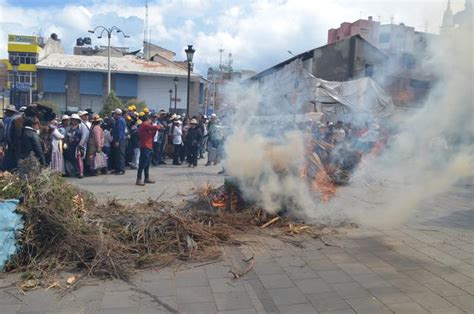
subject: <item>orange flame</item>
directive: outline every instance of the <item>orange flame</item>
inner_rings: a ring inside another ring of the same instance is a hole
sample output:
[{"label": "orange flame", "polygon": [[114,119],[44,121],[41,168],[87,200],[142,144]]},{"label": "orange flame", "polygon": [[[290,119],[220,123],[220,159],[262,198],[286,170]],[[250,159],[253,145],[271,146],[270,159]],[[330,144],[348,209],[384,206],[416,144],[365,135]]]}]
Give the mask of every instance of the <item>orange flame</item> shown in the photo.
[{"label": "orange flame", "polygon": [[326,203],[335,195],[336,191],[336,185],[332,182],[331,182],[329,177],[327,173],[323,170],[322,170],[317,173],[317,174],[313,183],[313,189],[316,191],[320,191],[322,195],[321,196],[321,202]]},{"label": "orange flame", "polygon": [[225,207],[225,201],[223,200],[215,199],[211,201],[211,205],[214,207],[219,208]]}]

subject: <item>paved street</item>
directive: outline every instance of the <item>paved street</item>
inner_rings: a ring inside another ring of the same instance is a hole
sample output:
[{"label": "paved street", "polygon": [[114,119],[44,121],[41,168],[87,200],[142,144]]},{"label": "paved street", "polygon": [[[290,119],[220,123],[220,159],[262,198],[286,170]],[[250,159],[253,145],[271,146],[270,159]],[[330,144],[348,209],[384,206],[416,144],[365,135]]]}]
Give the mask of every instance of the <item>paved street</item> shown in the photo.
[{"label": "paved street", "polygon": [[[12,275],[0,275],[0,313],[222,313],[396,313],[474,313],[474,218],[472,181],[458,184],[451,191],[428,202],[408,224],[393,230],[382,230],[362,228],[349,228],[323,239],[334,246],[325,246],[320,240],[305,240],[303,248],[263,235],[248,235],[248,245],[237,247],[226,247],[221,261],[210,264],[192,264],[157,271],[149,270],[139,272],[130,282],[91,279],[85,280],[80,288],[62,297],[53,290],[38,289],[23,295],[10,283],[19,277]],[[105,176],[73,181],[103,197],[116,197],[129,200],[142,200],[160,195],[164,199],[180,200],[206,182],[219,185],[224,179],[216,174],[220,167],[200,167],[193,169],[166,166],[152,169],[152,175],[159,183],[144,188],[134,186],[135,171],[130,171],[124,176]],[[254,255],[254,268],[240,280],[232,279],[229,269],[240,271],[246,268],[244,259]]]}]

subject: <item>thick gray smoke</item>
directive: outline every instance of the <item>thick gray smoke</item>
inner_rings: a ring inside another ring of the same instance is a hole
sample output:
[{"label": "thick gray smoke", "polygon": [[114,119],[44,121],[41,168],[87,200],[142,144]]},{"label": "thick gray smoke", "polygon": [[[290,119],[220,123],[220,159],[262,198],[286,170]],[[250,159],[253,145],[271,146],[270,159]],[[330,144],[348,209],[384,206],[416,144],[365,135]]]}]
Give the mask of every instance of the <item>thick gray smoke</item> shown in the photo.
[{"label": "thick gray smoke", "polygon": [[[348,186],[339,188],[335,197],[328,203],[321,203],[317,194],[302,180],[299,172],[304,163],[305,143],[303,139],[303,130],[285,126],[296,123],[294,102],[300,106],[305,102],[298,90],[306,87],[304,80],[296,83],[294,95],[280,95],[278,85],[272,97],[260,90],[257,86],[233,88],[228,90],[226,102],[238,106],[232,129],[232,134],[227,138],[225,167],[229,175],[236,177],[240,182],[246,197],[257,202],[266,209],[274,212],[281,209],[293,210],[324,221],[344,217],[366,224],[393,226],[403,222],[415,212],[420,202],[447,190],[461,178],[474,176],[474,162],[473,71],[472,28],[455,29],[447,36],[442,36],[429,47],[432,56],[426,63],[435,73],[437,80],[425,102],[409,116],[405,117],[399,126],[399,133],[391,137],[388,147],[382,155],[364,159],[353,175]],[[265,117],[265,113],[271,113],[273,118]],[[275,117],[275,107],[278,113]]]}]

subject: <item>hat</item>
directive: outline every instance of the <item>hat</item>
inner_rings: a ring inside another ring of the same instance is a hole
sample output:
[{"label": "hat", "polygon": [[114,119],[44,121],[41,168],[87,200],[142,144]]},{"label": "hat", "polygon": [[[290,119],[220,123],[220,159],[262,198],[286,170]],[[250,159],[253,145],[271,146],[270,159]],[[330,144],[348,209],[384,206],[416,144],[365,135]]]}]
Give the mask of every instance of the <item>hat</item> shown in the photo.
[{"label": "hat", "polygon": [[17,112],[16,108],[14,107],[16,106],[10,105],[9,106],[5,108],[5,111]]},{"label": "hat", "polygon": [[190,120],[190,124],[198,124],[198,121],[197,120],[193,118],[193,119]]},{"label": "hat", "polygon": [[176,123],[178,124],[182,124],[182,121],[181,120],[177,120]]},{"label": "hat", "polygon": [[122,110],[118,108],[116,109],[115,109],[113,113],[120,115],[122,114]]},{"label": "hat", "polygon": [[128,106],[127,110],[128,108],[128,111],[133,111],[133,106]]},{"label": "hat", "polygon": [[203,115],[204,120],[205,119],[208,119],[207,115]]},{"label": "hat", "polygon": [[171,121],[177,119],[177,115],[175,114],[173,114],[170,118]]},{"label": "hat", "polygon": [[181,115],[177,115],[176,118],[177,119],[179,119],[177,120],[181,119]]},{"label": "hat", "polygon": [[104,120],[99,116],[100,115],[94,114],[92,118],[92,122],[99,122]]},{"label": "hat", "polygon": [[145,112],[144,111],[140,111],[142,112],[139,112],[138,116],[141,117],[145,116]]},{"label": "hat", "polygon": [[80,116],[77,114],[72,114],[70,117],[70,119],[81,120]]},{"label": "hat", "polygon": [[132,120],[132,117],[131,116],[127,116],[127,120],[130,121]]},{"label": "hat", "polygon": [[142,124],[142,120],[138,119],[137,119],[135,123],[137,125],[141,125]]},{"label": "hat", "polygon": [[86,111],[79,111],[78,114],[79,116],[88,115],[90,114]]},{"label": "hat", "polygon": [[217,115],[214,113],[212,114],[211,114],[210,118],[213,119],[217,119]]},{"label": "hat", "polygon": [[63,115],[61,118],[62,121],[67,120],[68,120],[71,118],[67,115]]},{"label": "hat", "polygon": [[131,106],[133,111],[137,111],[135,110],[137,109],[135,105],[133,105]]},{"label": "hat", "polygon": [[329,126],[333,126],[335,124],[333,122],[329,122],[328,125]]},{"label": "hat", "polygon": [[21,106],[23,107],[20,107],[19,111],[22,112],[23,112],[28,108],[25,106]]},{"label": "hat", "polygon": [[149,113],[149,109],[145,107],[143,110],[144,113]]}]

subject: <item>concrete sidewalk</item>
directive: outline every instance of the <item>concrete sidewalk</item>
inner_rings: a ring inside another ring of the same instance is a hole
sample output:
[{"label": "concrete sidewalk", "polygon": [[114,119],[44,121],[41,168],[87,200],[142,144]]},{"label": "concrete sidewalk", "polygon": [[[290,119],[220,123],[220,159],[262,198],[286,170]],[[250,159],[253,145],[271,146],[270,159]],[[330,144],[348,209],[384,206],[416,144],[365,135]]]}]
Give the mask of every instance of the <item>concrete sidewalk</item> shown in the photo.
[{"label": "concrete sidewalk", "polygon": [[[61,298],[54,290],[39,289],[23,295],[11,284],[17,276],[0,274],[0,313],[254,313],[460,313],[474,313],[474,215],[472,186],[463,184],[427,203],[408,224],[393,230],[358,228],[341,229],[339,233],[325,238],[326,245],[318,239],[306,239],[301,248],[261,233],[245,235],[246,245],[226,247],[220,262],[181,265],[158,271],[148,270],[139,272],[129,281],[87,279],[79,289]],[[124,176],[113,176],[86,178],[77,182],[82,186],[104,197],[117,196],[124,199],[142,200],[163,193],[163,197],[179,200],[208,181],[215,184],[221,183],[223,178],[217,175],[218,167],[201,167],[195,168],[165,166],[152,169],[152,176],[159,182],[152,187],[139,188],[133,185],[135,172],[130,171]],[[229,270],[242,271],[248,266],[243,260],[254,256],[254,268],[242,278],[235,280]]]}]

